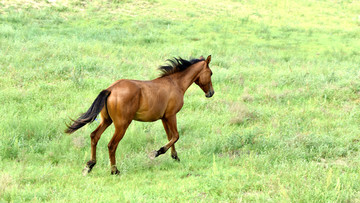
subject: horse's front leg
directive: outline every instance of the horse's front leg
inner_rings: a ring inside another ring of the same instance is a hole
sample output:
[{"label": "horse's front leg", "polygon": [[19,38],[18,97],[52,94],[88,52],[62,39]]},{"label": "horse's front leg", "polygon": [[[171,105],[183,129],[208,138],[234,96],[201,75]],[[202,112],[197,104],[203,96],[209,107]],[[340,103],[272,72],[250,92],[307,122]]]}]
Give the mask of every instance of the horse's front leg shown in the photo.
[{"label": "horse's front leg", "polygon": [[[167,135],[168,140],[171,141],[172,137],[172,135],[169,129],[168,122],[167,123],[166,119],[162,119],[162,122]],[[174,160],[179,161],[181,160],[178,157],[175,147],[175,142],[171,147],[171,156]]]},{"label": "horse's front leg", "polygon": [[153,159],[158,156],[165,153],[171,147],[173,147],[173,151],[172,152],[173,158],[179,160],[176,153],[174,145],[179,138],[179,134],[177,128],[176,117],[174,114],[174,116],[163,118],[162,120],[164,124],[164,127],[167,133],[169,140],[169,141],[166,145],[162,147],[158,150],[151,153],[150,158]]}]

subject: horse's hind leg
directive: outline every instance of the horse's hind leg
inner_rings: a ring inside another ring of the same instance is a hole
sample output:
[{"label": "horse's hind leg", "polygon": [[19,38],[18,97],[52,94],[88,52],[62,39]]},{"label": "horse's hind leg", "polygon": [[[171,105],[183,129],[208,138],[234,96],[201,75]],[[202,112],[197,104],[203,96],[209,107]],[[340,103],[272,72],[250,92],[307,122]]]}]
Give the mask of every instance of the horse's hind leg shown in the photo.
[{"label": "horse's hind leg", "polygon": [[[172,135],[169,129],[169,127],[165,119],[163,119],[162,122],[167,135],[168,140],[171,141],[172,137]],[[171,156],[174,160],[179,161],[181,160],[179,159],[175,148],[175,144],[174,143],[171,147]]]},{"label": "horse's hind leg", "polygon": [[123,137],[126,131],[126,130],[131,122],[131,121],[127,122],[119,123],[114,123],[115,127],[115,132],[113,136],[108,145],[109,155],[111,167],[111,174],[118,174],[121,172],[117,169],[116,164],[115,153],[118,145],[121,140]]},{"label": "horse's hind leg", "polygon": [[111,119],[107,118],[105,118],[102,116],[101,122],[97,128],[90,134],[91,140],[91,157],[90,159],[83,170],[83,175],[87,175],[92,169],[95,166],[96,162],[96,149],[98,141],[100,138],[102,134],[106,129],[112,123]]}]

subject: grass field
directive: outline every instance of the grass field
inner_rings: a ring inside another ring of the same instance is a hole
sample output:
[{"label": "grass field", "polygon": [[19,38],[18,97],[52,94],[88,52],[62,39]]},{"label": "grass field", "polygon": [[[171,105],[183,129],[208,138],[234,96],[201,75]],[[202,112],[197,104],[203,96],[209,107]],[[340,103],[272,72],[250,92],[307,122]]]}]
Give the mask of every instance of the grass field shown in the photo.
[{"label": "grass field", "polygon": [[[1,0],[0,6],[0,202],[43,201],[78,202],[194,202],[360,202],[360,10],[360,1],[342,0],[305,0],[267,1],[263,0],[223,1],[108,0],[40,1]],[[81,171],[90,155],[90,134],[97,126],[98,120],[71,135],[64,134],[65,123],[87,110],[99,92],[119,78],[147,80],[158,77],[157,67],[164,64],[167,58],[180,56],[186,58],[211,55],[215,95],[210,99],[205,98],[201,89],[194,85],[185,94],[185,105],[177,116],[180,138],[176,145],[181,162],[174,162],[168,153],[152,161],[147,157],[148,153],[164,145],[167,141],[161,122],[148,123],[132,122],[117,150],[117,165],[122,175],[111,177],[107,145],[114,131],[112,126],[103,135],[99,142],[97,164],[88,176],[82,176]]]}]

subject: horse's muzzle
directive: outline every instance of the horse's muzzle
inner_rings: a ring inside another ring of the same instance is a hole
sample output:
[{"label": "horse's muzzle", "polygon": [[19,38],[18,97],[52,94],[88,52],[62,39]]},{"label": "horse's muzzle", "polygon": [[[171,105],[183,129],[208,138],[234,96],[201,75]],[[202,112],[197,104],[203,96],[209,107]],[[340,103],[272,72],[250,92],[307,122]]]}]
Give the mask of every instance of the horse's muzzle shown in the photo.
[{"label": "horse's muzzle", "polygon": [[209,98],[213,96],[215,92],[212,90],[211,90],[205,95],[208,99]]}]

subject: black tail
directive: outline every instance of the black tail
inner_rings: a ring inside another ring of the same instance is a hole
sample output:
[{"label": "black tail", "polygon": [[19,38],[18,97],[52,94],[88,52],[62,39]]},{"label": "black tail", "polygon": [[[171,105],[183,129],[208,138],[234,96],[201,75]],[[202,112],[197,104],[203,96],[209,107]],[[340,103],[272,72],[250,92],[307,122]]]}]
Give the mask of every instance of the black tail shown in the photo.
[{"label": "black tail", "polygon": [[88,110],[88,111],[83,114],[76,120],[71,120],[74,122],[71,126],[67,124],[67,128],[65,131],[65,133],[71,134],[72,133],[79,129],[88,123],[90,123],[94,121],[98,114],[99,114],[106,103],[107,99],[111,92],[107,90],[103,90],[97,97]]}]

